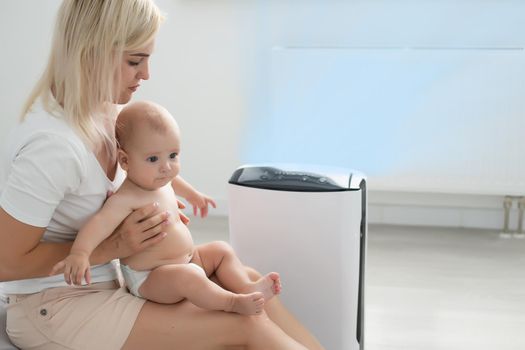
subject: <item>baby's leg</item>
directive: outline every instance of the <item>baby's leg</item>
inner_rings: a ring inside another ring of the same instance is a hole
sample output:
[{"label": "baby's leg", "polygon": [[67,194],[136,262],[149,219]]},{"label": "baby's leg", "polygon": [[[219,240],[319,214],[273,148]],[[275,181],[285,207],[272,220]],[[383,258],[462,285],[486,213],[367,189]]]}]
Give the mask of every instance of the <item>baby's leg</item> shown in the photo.
[{"label": "baby's leg", "polygon": [[229,244],[221,241],[217,241],[197,246],[192,261],[203,267],[208,276],[215,274],[219,282],[227,289],[237,293],[244,293],[259,292],[263,293],[264,299],[267,301],[277,294],[281,293],[281,284],[278,272],[272,272],[262,277],[258,280],[254,282],[249,278],[245,267],[241,262]]},{"label": "baby's leg", "polygon": [[158,303],[171,304],[187,299],[198,307],[211,310],[220,310],[248,315],[254,315],[262,312],[264,304],[264,299],[262,293],[256,292],[245,294],[236,294],[226,290],[209,280],[203,271],[195,267],[188,264],[173,264],[160,266],[152,270],[145,281],[139,289],[139,293],[145,298]]}]

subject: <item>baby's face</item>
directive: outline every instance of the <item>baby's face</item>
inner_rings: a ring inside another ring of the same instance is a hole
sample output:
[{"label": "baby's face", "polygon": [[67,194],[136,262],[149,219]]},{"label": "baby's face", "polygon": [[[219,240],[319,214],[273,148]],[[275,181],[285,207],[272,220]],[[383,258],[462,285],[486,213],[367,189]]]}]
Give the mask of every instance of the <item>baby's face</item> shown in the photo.
[{"label": "baby's face", "polygon": [[180,139],[176,128],[170,128],[163,133],[157,132],[147,126],[143,126],[134,136],[132,141],[127,145],[126,150],[128,160],[126,168],[128,178],[136,184],[145,189],[152,190],[162,187],[171,182],[175,176],[177,176],[180,170],[179,156],[180,148]]}]

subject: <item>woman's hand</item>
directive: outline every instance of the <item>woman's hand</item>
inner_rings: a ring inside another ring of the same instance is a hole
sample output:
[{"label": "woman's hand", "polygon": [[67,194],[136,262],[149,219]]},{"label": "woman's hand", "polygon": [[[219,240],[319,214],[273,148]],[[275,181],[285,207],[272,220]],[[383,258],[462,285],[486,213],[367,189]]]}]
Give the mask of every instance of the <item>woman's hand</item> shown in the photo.
[{"label": "woman's hand", "polygon": [[170,223],[169,212],[158,212],[158,203],[153,203],[134,211],[126,218],[110,237],[109,237],[101,244],[107,244],[109,249],[113,249],[113,258],[124,258],[134,254],[160,242],[166,235],[165,229]]},{"label": "woman's hand", "polygon": [[207,216],[208,212],[208,205],[210,205],[214,208],[216,208],[216,204],[214,200],[210,197],[200,192],[196,191],[192,191],[185,199],[193,206],[193,213],[196,217],[200,209],[200,216],[203,218]]},{"label": "woman's hand", "polygon": [[190,221],[190,219],[180,210],[183,209],[186,207],[184,203],[177,199],[177,203],[179,210],[179,216],[183,224],[188,225],[188,224]]}]

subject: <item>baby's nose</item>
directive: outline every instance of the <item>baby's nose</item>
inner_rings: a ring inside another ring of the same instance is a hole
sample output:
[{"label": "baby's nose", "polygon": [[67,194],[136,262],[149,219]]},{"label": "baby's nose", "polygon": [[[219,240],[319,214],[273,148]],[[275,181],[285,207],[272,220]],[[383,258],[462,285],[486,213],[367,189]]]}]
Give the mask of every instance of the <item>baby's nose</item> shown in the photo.
[{"label": "baby's nose", "polygon": [[166,172],[170,170],[171,170],[171,164],[169,162],[165,162],[161,167],[161,171]]}]

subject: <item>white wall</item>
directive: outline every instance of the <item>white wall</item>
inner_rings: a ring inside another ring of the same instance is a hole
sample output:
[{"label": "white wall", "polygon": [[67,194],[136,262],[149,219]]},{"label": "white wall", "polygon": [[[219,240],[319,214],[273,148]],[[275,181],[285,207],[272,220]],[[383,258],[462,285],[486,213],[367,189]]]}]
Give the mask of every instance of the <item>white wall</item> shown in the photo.
[{"label": "white wall", "polygon": [[[255,99],[249,115],[254,118],[252,122],[260,131],[263,121],[273,110],[275,90],[279,95],[283,90],[273,85],[272,47],[307,50],[318,48],[353,48],[376,49],[381,48],[484,49],[493,50],[510,49],[525,59],[523,52],[525,37],[525,2],[513,0],[444,0],[440,1],[400,0],[335,1],[261,1],[257,35],[261,43],[258,48],[261,69],[256,71],[254,87],[261,98]],[[503,221],[501,194],[508,193],[523,195],[523,154],[525,140],[517,130],[523,129],[523,96],[515,90],[523,91],[523,83],[516,89],[503,90],[510,97],[509,104],[497,110],[501,124],[494,117],[488,124],[481,118],[472,122],[472,128],[462,135],[467,141],[463,144],[472,150],[471,159],[463,149],[456,153],[450,151],[440,157],[452,176],[436,186],[436,181],[429,176],[428,187],[421,178],[416,193],[407,182],[398,187],[391,187],[392,179],[370,179],[370,222],[402,224],[422,224],[444,226],[482,227],[499,230]],[[422,139],[421,147],[437,147],[450,141],[445,133],[437,137],[422,130],[416,137]],[[429,156],[427,159],[409,159],[404,169],[417,168],[421,172],[432,173],[436,168]],[[474,144],[484,137],[473,137],[473,130],[482,130],[487,137],[483,147],[484,155]],[[515,128],[509,141],[507,135],[498,131],[500,125],[510,125]],[[485,169],[476,178],[471,176],[472,164]],[[363,137],[373,138],[385,134],[379,125],[376,132],[371,132]],[[466,90],[464,94],[466,102],[477,96]],[[477,99],[479,111],[483,111],[485,100]],[[511,225],[514,229],[517,224],[514,207]],[[443,121],[453,124],[458,121],[445,118]],[[463,163],[453,158],[460,153]],[[378,99],[377,104],[385,103],[385,99]],[[479,195],[467,195],[463,193],[479,193]],[[485,182],[488,174],[492,181]],[[381,163],[381,157],[373,159]],[[435,190],[442,193],[427,193]],[[499,190],[491,191],[495,186]]]},{"label": "white wall", "polygon": [[201,190],[220,200],[220,213],[225,213],[226,183],[234,169],[239,165],[240,135],[245,114],[247,96],[243,81],[247,64],[242,58],[244,36],[249,25],[244,14],[248,9],[239,1],[182,1],[158,0],[158,5],[167,15],[167,20],[164,24],[158,37],[155,54],[152,59],[151,79],[146,83],[136,97],[154,100],[168,108],[179,122],[182,132],[182,175]]},{"label": "white wall", "polygon": [[58,7],[59,1],[55,0],[38,1],[34,0],[10,0],[0,2],[0,41],[2,49],[0,60],[0,140],[4,139],[7,132],[16,122],[23,103],[42,71],[47,61],[48,50],[54,22],[54,17]]},{"label": "white wall", "polygon": [[[197,187],[217,198],[222,205],[220,212],[226,213],[226,181],[233,170],[243,161],[243,150],[249,142],[245,131],[261,118],[268,102],[267,88],[271,48],[275,46],[367,46],[425,46],[524,47],[525,3],[517,0],[356,0],[352,1],[332,0],[158,0],[159,7],[169,15],[159,35],[156,52],[152,59],[152,79],[142,86],[136,97],[155,100],[171,110],[181,125],[183,133],[183,175]],[[59,0],[3,0],[0,5],[0,41],[2,45],[0,80],[0,139],[13,124],[22,102],[46,61],[54,13],[59,4]],[[444,208],[449,200],[444,198],[437,207],[431,198],[398,194],[371,193],[371,218],[377,222],[424,223],[436,207]],[[493,212],[489,221],[448,219],[446,214],[437,224],[468,226],[498,227],[501,221],[499,196],[485,200],[483,209]],[[467,201],[459,200],[460,207],[445,210],[471,210],[479,200],[475,198]],[[429,210],[425,215],[402,209],[423,207]],[[406,213],[391,217],[392,209]],[[406,198],[410,200],[395,202],[396,198]]]}]

